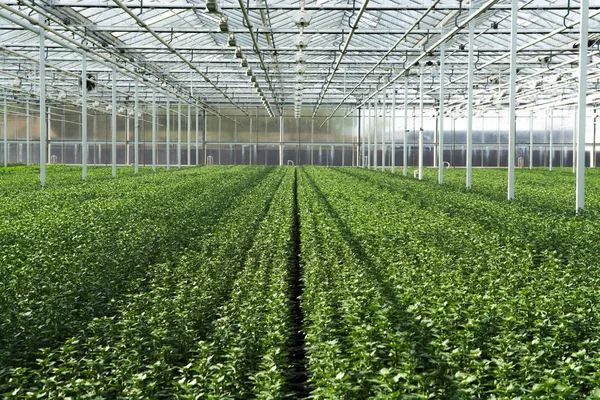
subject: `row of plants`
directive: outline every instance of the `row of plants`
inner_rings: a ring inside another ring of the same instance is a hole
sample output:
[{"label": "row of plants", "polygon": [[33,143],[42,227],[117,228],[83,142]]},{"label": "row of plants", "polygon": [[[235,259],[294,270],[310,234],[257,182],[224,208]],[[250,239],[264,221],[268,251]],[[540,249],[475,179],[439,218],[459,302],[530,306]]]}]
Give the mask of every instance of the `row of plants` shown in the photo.
[{"label": "row of plants", "polygon": [[210,338],[201,342],[190,364],[181,370],[182,379],[177,380],[181,398],[251,398],[274,399],[295,398],[298,394],[297,378],[293,363],[294,340],[292,332],[294,328],[292,310],[295,262],[294,195],[295,173],[291,168],[285,176],[271,203],[270,208],[256,234],[254,243],[247,254],[244,266],[233,285],[230,298],[218,310],[219,319],[215,320],[213,333]]},{"label": "row of plants", "polygon": [[[546,210],[545,203],[560,204],[544,195],[536,205],[506,201],[488,191],[466,193],[450,184],[445,186],[370,171],[342,169],[306,169],[305,192],[313,198],[314,208],[304,211],[308,218],[318,209],[320,216],[313,231],[303,230],[303,258],[307,241],[313,238],[315,243],[327,242],[328,254],[315,253],[304,269],[331,273],[332,282],[347,274],[343,289],[333,284],[330,304],[315,306],[306,298],[307,315],[328,310],[327,319],[309,321],[306,330],[328,331],[329,353],[315,354],[316,362],[330,368],[323,377],[322,390],[314,375],[317,393],[321,389],[324,397],[341,395],[346,398],[385,397],[422,398],[599,398],[600,324],[597,307],[599,300],[596,288],[600,282],[598,228],[593,209],[583,217],[565,213],[563,209]],[[380,337],[372,340],[372,353],[356,351],[356,346],[363,346],[366,335],[351,337],[353,318],[374,329]],[[520,187],[533,200],[537,187],[549,185],[553,177],[535,171],[531,184]],[[363,297],[363,293],[370,293],[362,306],[351,310],[345,305]],[[561,197],[568,188],[555,185],[554,197]],[[377,320],[366,319],[373,311],[382,316]],[[346,389],[328,382],[336,378],[339,385],[350,383]],[[314,343],[322,347],[324,341],[317,338]],[[330,219],[319,229],[319,220]]]},{"label": "row of plants", "polygon": [[[238,167],[223,169],[204,168],[175,171],[170,174],[151,174],[86,182],[66,183],[40,189],[22,192],[10,197],[4,196],[0,205],[0,249],[0,279],[2,283],[0,294],[0,381],[5,382],[11,374],[12,368],[33,366],[40,355],[40,349],[58,347],[68,338],[80,334],[93,318],[113,318],[124,300],[146,290],[152,273],[150,266],[173,262],[185,251],[201,251],[205,238],[210,238],[215,225],[228,215],[228,210],[251,190],[277,172],[272,168],[257,168]],[[11,183],[2,182],[3,190],[10,192]]]},{"label": "row of plants", "polygon": [[286,379],[290,376],[287,348],[290,335],[289,296],[291,259],[293,246],[292,225],[293,173],[283,168],[272,172],[258,184],[237,196],[235,203],[221,216],[193,250],[192,245],[171,261],[146,266],[147,276],[135,283],[140,287],[115,303],[115,314],[93,319],[80,334],[67,339],[62,345],[44,349],[34,366],[12,369],[5,393],[8,398],[98,398],[215,398],[238,397],[252,394],[265,398],[282,398],[291,391]]}]

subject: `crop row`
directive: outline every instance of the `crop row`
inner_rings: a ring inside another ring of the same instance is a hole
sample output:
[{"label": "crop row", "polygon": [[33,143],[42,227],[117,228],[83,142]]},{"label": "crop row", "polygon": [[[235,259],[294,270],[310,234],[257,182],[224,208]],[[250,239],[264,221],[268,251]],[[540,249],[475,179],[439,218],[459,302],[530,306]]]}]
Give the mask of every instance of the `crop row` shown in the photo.
[{"label": "crop row", "polygon": [[[308,319],[307,330],[321,334],[310,343],[311,365],[321,366],[322,376],[313,375],[313,384],[320,397],[340,396],[346,398],[384,397],[427,398],[599,398],[600,320],[598,314],[600,274],[598,267],[598,224],[593,217],[567,217],[565,213],[540,210],[534,214],[532,207],[491,198],[484,193],[474,194],[391,175],[348,169],[327,170],[307,169],[303,181],[307,218],[317,214],[314,231],[303,229],[303,242],[327,243],[328,252],[324,254],[303,250],[306,274],[329,274],[322,285],[324,294],[305,292],[307,315],[317,315]],[[533,199],[536,188],[533,184],[528,194]]]},{"label": "crop row", "polygon": [[62,345],[45,349],[34,366],[13,369],[8,384],[7,396],[16,398],[113,397],[132,398],[223,398],[253,395],[268,398],[282,398],[293,390],[288,378],[292,375],[288,351],[291,326],[289,307],[294,240],[293,223],[293,170],[278,169],[248,190],[215,222],[212,231],[199,240],[196,250],[187,249],[169,262],[148,265],[140,289],[125,296],[116,305],[114,314],[93,319],[80,334],[67,339]]},{"label": "crop row", "polygon": [[[270,168],[255,169],[233,168],[221,170],[196,170],[178,171],[173,174],[154,175],[85,184],[83,188],[62,185],[17,196],[2,203],[0,207],[11,208],[16,203],[26,210],[14,216],[3,209],[0,230],[2,266],[0,272],[3,288],[0,294],[0,380],[6,380],[12,367],[29,367],[39,357],[39,348],[55,348],[69,338],[82,333],[93,318],[113,318],[129,297],[146,291],[152,277],[153,266],[171,262],[185,251],[200,251],[220,220],[228,218],[228,209],[257,185],[273,174]],[[29,201],[35,196],[37,207],[29,208]]]}]

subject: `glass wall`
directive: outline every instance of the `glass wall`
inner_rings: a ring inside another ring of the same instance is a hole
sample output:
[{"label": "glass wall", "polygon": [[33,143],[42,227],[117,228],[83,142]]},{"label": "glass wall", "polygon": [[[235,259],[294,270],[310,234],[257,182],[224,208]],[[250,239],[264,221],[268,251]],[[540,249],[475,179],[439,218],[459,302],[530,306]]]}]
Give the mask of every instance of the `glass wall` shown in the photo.
[{"label": "glass wall", "polygon": [[[220,108],[221,118],[198,109],[198,119],[193,106],[188,114],[187,105],[182,105],[180,114],[177,104],[170,103],[168,132],[166,109],[164,105],[157,108],[157,163],[164,166],[167,162],[167,151],[170,165],[194,165],[198,163],[263,165],[279,163],[279,147],[281,136],[284,148],[283,161],[301,165],[356,165],[361,156],[370,156],[373,163],[376,152],[379,167],[383,156],[388,167],[394,150],[397,165],[402,165],[405,122],[402,109],[397,110],[394,133],[390,112],[386,112],[385,129],[381,111],[377,119],[377,145],[373,143],[376,134],[371,111],[363,109],[344,119],[347,110],[338,110],[330,119],[331,110],[324,107],[314,119],[307,117],[295,120],[291,108],[283,120],[283,130],[278,117],[270,118],[260,108],[248,109],[246,114],[234,108]],[[573,162],[573,137],[575,112],[571,110],[555,110],[517,116],[516,157],[524,166],[529,166],[530,158],[534,166],[559,166],[570,167]],[[508,159],[508,113],[504,111],[473,117],[473,165],[481,167],[506,167]],[[8,104],[7,123],[1,132],[6,135],[10,163],[26,163],[29,147],[29,163],[37,163],[39,159],[39,122],[37,105],[30,104],[28,119],[25,104]],[[81,115],[78,109],[57,106],[50,106],[49,140],[47,148],[50,163],[81,164]],[[111,149],[110,114],[88,110],[88,160],[90,164],[110,165]],[[452,166],[461,167],[466,165],[466,118],[446,118],[444,122],[444,161]],[[134,157],[134,127],[133,116],[119,115],[117,119],[117,164],[132,164]],[[139,159],[141,165],[150,165],[152,157],[152,121],[151,108],[144,104],[139,123]],[[438,165],[437,150],[439,142],[438,120],[429,112],[424,118],[424,162],[426,166]],[[418,144],[420,117],[418,108],[410,106],[406,123],[407,159],[410,166],[418,165]],[[594,112],[589,108],[586,133],[586,166],[594,161],[593,152],[597,153]],[[4,139],[2,135],[0,156],[3,157]],[[312,110],[305,108],[302,115],[310,115]],[[393,134],[395,141],[395,149],[391,144]]]}]

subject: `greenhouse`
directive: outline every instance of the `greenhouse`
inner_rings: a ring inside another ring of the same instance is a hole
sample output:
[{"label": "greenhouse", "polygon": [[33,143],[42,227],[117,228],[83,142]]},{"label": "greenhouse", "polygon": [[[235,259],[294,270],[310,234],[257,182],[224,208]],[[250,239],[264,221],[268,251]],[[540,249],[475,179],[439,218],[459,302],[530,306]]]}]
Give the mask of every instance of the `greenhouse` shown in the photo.
[{"label": "greenhouse", "polygon": [[166,0],[0,0],[0,313],[0,397],[10,399],[523,399],[600,399],[600,174],[597,163],[597,107],[600,103],[600,0]]}]

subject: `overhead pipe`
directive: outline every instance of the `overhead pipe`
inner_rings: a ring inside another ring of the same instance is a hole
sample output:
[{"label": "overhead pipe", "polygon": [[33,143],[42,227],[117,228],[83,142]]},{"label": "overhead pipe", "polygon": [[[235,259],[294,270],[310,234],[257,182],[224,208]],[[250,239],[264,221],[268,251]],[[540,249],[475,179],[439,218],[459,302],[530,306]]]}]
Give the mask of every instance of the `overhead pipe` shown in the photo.
[{"label": "overhead pipe", "polygon": [[[317,101],[317,103],[313,111],[312,116],[314,118],[331,83],[339,67],[342,60],[346,53],[355,31],[358,27],[358,23],[366,10],[369,0],[365,0],[360,10],[353,23],[350,31],[347,36],[346,41],[342,50],[338,57],[338,58],[333,69],[326,79],[326,85],[321,92]],[[320,125],[322,127],[324,123]],[[240,2],[243,0],[239,0]]]},{"label": "overhead pipe", "polygon": [[[184,1],[169,3],[155,2],[147,3],[133,2],[129,1],[124,4],[131,9],[181,9],[190,10],[194,8],[194,5]],[[96,0],[85,1],[69,0],[58,0],[52,3],[53,7],[70,7],[93,8],[116,8],[118,6]],[[304,6],[307,11],[352,11],[353,9],[351,5],[338,4],[334,5],[321,4]],[[520,9],[526,10],[539,11],[539,10],[562,11],[568,9],[567,5],[559,4],[548,4],[541,6],[538,4],[534,4]],[[268,7],[272,10],[279,11],[290,11],[297,10],[297,5],[289,4],[281,4],[275,7]],[[380,5],[376,5],[370,8],[375,11],[397,11],[399,6]],[[401,10],[412,11],[423,11],[429,8],[424,5],[407,5]],[[441,11],[452,11],[459,10],[459,6],[449,4],[445,4],[435,9]],[[238,10],[237,6],[233,4],[221,4],[221,10]],[[266,6],[257,3],[253,6],[247,8],[251,10],[265,10]],[[19,0],[7,0],[3,3],[10,6],[20,6]],[[510,10],[510,5],[504,4],[499,4],[493,9],[500,10]],[[591,6],[590,9],[598,9],[600,6]]]},{"label": "overhead pipe", "polygon": [[[442,29],[413,29],[419,24],[415,22],[408,30],[402,29],[389,29],[383,32],[379,29],[365,29],[355,31],[354,35],[388,35],[393,36],[402,35],[402,39],[398,39],[396,46],[410,34],[417,35],[434,34],[438,34],[442,33]],[[112,32],[143,33],[147,31],[144,28],[128,25],[93,25],[85,28],[89,31],[94,32]],[[215,33],[215,29],[203,28],[175,27],[154,27],[153,30],[157,33],[165,33],[208,34]],[[293,34],[297,33],[297,29],[285,28],[281,27],[275,28],[263,27],[254,29],[254,34],[270,35],[271,33],[282,34]],[[478,35],[510,35],[510,29],[491,29],[488,27],[474,32]],[[315,29],[305,28],[304,34],[341,34],[340,29]],[[535,34],[545,34],[550,33],[554,30],[547,28],[533,28],[528,30],[528,33]],[[241,34],[246,33],[247,29],[237,29],[229,28],[228,33]],[[419,17],[419,22],[434,8],[433,4],[426,12]],[[0,25],[0,30],[11,30],[11,25]],[[72,32],[69,28],[54,28],[58,31],[65,31]],[[598,33],[599,29],[590,29],[590,33]],[[438,4],[440,0],[435,0],[434,4]],[[441,11],[437,6],[434,11]]]}]

